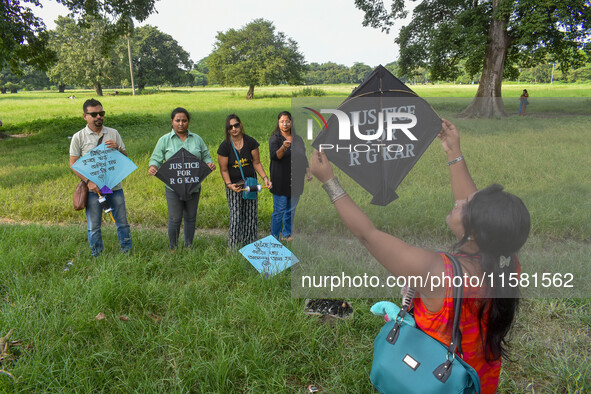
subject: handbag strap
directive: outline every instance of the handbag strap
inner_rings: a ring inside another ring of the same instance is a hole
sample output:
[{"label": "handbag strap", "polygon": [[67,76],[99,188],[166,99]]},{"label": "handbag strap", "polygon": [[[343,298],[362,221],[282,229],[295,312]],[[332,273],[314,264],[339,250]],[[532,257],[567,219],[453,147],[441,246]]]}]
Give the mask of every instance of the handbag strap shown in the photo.
[{"label": "handbag strap", "polygon": [[[443,253],[448,257],[452,264],[452,293],[454,308],[454,317],[452,329],[452,339],[448,348],[450,353],[453,355],[457,352],[463,355],[461,344],[462,334],[460,328],[461,313],[463,301],[463,280],[462,282],[462,286],[453,286],[453,280],[456,276],[463,277],[463,271],[461,265],[455,256],[448,253]],[[396,319],[397,324],[400,317],[400,324],[414,303],[415,293],[414,289],[408,289],[413,290],[408,293],[409,297],[407,301],[401,309]],[[391,340],[395,341],[397,339],[392,336]]]},{"label": "handbag strap", "polygon": [[230,141],[236,155],[239,166],[239,167],[241,174],[243,180],[245,181],[245,178],[241,164],[241,160],[239,155],[234,145],[232,140],[230,138]]},{"label": "handbag strap", "polygon": [[[459,326],[460,326],[461,315],[463,300],[463,278],[460,286],[452,286],[454,301],[454,318],[452,332],[452,340],[449,348],[451,353],[454,354],[457,350],[459,354],[462,354],[461,344],[462,334]],[[463,276],[463,271],[461,265],[455,256],[449,253],[445,253],[452,263],[453,273],[453,278],[458,276],[462,278]]]}]

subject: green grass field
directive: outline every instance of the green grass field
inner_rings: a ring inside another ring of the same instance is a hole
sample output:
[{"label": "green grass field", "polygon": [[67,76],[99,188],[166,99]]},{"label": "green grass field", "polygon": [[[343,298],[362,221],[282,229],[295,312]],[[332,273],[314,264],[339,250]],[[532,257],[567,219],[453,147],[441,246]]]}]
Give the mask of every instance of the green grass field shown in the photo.
[{"label": "green grass field", "polygon": [[[228,212],[223,183],[217,171],[203,182],[194,249],[168,253],[167,212],[162,182],[147,175],[147,162],[158,138],[170,130],[169,112],[180,105],[192,112],[191,130],[201,135],[214,156],[223,137],[225,116],[234,111],[241,117],[247,132],[261,143],[261,160],[269,168],[268,139],[279,111],[289,109],[291,96],[298,86],[256,88],[254,101],[243,100],[247,89],[215,88],[169,90],[133,97],[127,91],[99,98],[107,112],[105,125],[118,129],[138,170],[123,181],[135,252],[130,256],[120,256],[113,224],[104,224],[105,253],[96,261],[89,257],[84,213],[71,210],[71,196],[77,181],[68,167],[69,137],[84,126],[81,103],[95,92],[34,92],[0,95],[1,132],[16,136],[0,142],[0,337],[13,328],[12,339],[23,343],[12,349],[17,359],[0,364],[15,380],[0,372],[0,392],[303,392],[312,383],[326,392],[373,392],[369,379],[373,340],[384,320],[370,314],[369,307],[379,299],[351,299],[355,312],[347,321],[328,323],[303,315],[303,299],[291,297],[291,275],[287,271],[269,280],[260,277],[241,256],[226,250]],[[499,392],[586,392],[591,390],[591,307],[589,264],[591,260],[591,134],[591,85],[504,85],[504,100],[511,117],[491,120],[460,120],[455,117],[470,101],[477,88],[471,85],[417,85],[410,87],[430,102],[439,115],[455,122],[462,134],[463,151],[478,187],[498,182],[523,199],[532,214],[532,235],[520,256],[525,272],[529,268],[576,273],[576,288],[556,296],[551,292],[523,300],[511,341],[512,362],[504,362]],[[414,243],[438,249],[448,249],[453,242],[443,220],[453,203],[444,156],[436,140],[396,191],[400,198],[386,207],[370,206],[370,196],[347,179],[343,182],[356,201],[382,229]],[[295,231],[314,229],[336,237],[346,237],[320,189],[317,180],[308,185],[299,206]],[[262,193],[259,206],[259,236],[268,236],[273,202],[269,193]],[[526,87],[531,94],[527,117],[516,117],[519,93]],[[331,96],[347,96],[354,86],[320,86]]]}]

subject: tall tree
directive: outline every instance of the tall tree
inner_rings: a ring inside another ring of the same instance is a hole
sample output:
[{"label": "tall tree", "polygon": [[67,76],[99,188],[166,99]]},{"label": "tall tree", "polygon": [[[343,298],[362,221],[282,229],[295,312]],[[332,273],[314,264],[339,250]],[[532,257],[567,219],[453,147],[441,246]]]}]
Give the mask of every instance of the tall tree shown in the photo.
[{"label": "tall tree", "polygon": [[[462,114],[467,117],[482,117],[507,116],[501,97],[501,89],[503,76],[515,77],[518,66],[529,67],[544,61],[547,56],[558,63],[564,72],[582,65],[586,59],[584,53],[591,54],[591,8],[588,0],[424,0],[413,10],[413,18],[409,25],[402,28],[396,41],[400,46],[399,68],[402,74],[408,76],[421,67],[427,67],[433,80],[453,80],[460,74],[459,63],[463,60],[470,76],[482,71],[479,87],[475,98]],[[393,0],[388,10],[382,0],[354,0],[356,6],[365,12],[364,26],[380,27],[387,32],[397,19],[406,19],[405,0]]]},{"label": "tall tree", "polygon": [[[42,7],[42,0],[0,0],[0,66],[6,61],[13,71],[20,71],[20,64],[36,65],[42,69],[46,69],[54,62],[54,53],[48,49],[48,36],[46,27],[42,20],[34,15],[30,5],[37,7]],[[105,33],[103,39],[113,43],[121,36],[129,32],[129,24],[132,18],[141,22],[155,11],[155,0],[55,0],[67,7],[80,21],[84,21],[87,16],[100,16],[109,18],[108,28]]]},{"label": "tall tree", "polygon": [[54,82],[78,86],[92,86],[98,96],[102,96],[102,87],[104,83],[119,84],[126,58],[119,59],[112,46],[103,39],[107,22],[102,18],[87,18],[85,25],[79,25],[73,18],[59,16],[56,22],[56,30],[51,32],[50,47],[57,52],[57,62],[48,70],[48,75]]},{"label": "tall tree", "polygon": [[[135,29],[131,39],[131,47],[133,67],[135,76],[135,81],[139,89],[143,89],[146,84],[155,85],[166,84],[182,84],[189,81],[189,75],[192,65],[189,55],[171,36],[160,31],[154,26],[147,25]],[[127,43],[120,46],[118,51],[123,54],[120,56],[127,56]]]},{"label": "tall tree", "polygon": [[239,30],[231,29],[224,33],[218,32],[214,46],[214,50],[208,57],[206,62],[210,72],[208,77],[224,85],[234,84],[250,86],[246,98],[251,100],[254,96],[254,88],[259,85],[283,83],[296,84],[302,83],[305,66],[304,57],[298,50],[297,43],[292,39],[287,37],[281,32],[276,33],[272,22],[262,19],[256,19]]}]

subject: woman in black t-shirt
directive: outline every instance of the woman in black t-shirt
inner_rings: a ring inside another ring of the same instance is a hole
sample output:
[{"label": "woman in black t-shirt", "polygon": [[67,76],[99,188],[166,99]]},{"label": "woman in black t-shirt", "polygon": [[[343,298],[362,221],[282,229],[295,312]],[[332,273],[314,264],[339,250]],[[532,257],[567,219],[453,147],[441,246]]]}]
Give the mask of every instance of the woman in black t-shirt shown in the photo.
[{"label": "woman in black t-shirt", "polygon": [[282,111],[278,116],[277,125],[269,140],[270,164],[270,174],[274,187],[271,191],[273,195],[273,211],[271,219],[271,234],[279,240],[280,234],[286,241],[292,241],[292,225],[296,207],[304,188],[304,178],[310,181],[312,177],[309,168],[304,142],[300,136],[296,135],[292,127],[291,114],[287,111]]},{"label": "woman in black t-shirt", "polygon": [[228,242],[229,247],[234,248],[256,241],[258,229],[257,225],[258,219],[258,200],[244,200],[241,191],[244,186],[244,181],[240,168],[240,164],[245,177],[256,177],[257,173],[261,176],[266,187],[271,189],[272,185],[264,170],[260,161],[259,144],[255,139],[245,134],[240,118],[235,114],[231,114],[226,117],[225,132],[226,138],[220,145],[217,152],[221,175],[226,185],[226,193],[230,214],[230,220]]}]

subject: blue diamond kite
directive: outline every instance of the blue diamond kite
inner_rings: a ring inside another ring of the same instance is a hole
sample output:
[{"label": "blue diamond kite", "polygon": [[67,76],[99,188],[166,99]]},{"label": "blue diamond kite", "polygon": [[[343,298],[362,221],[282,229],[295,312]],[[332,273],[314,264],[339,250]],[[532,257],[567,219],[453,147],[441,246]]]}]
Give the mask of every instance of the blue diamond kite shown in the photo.
[{"label": "blue diamond kite", "polygon": [[103,194],[108,194],[113,192],[111,190],[138,167],[128,158],[117,150],[106,147],[104,143],[102,143],[77,160],[77,161],[70,167],[86,177],[91,181],[95,183]]},{"label": "blue diamond kite", "polygon": [[288,268],[299,261],[295,255],[272,235],[266,237],[245,246],[239,250],[242,255],[261,273],[265,274],[268,278]]}]

